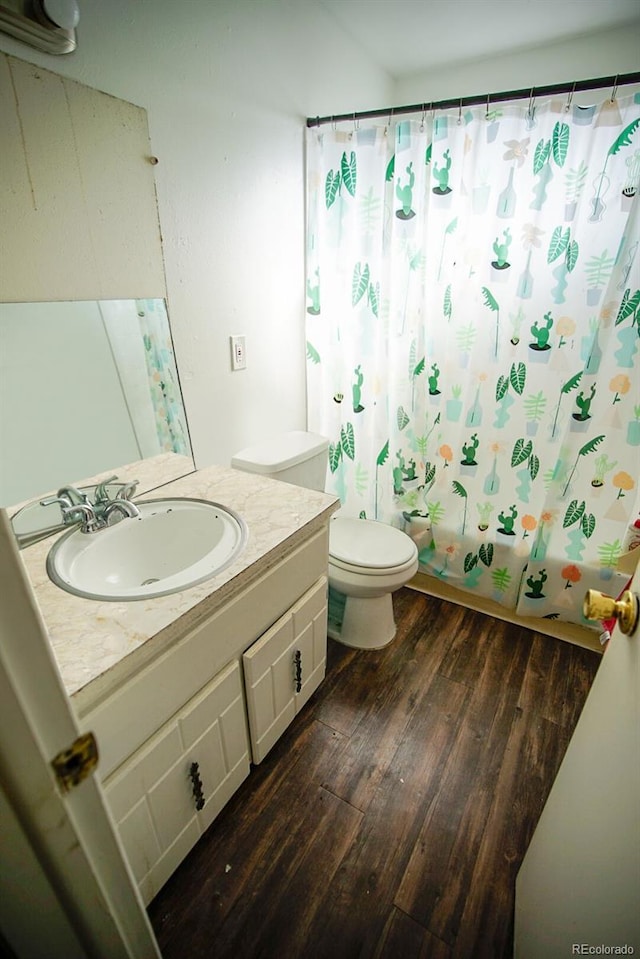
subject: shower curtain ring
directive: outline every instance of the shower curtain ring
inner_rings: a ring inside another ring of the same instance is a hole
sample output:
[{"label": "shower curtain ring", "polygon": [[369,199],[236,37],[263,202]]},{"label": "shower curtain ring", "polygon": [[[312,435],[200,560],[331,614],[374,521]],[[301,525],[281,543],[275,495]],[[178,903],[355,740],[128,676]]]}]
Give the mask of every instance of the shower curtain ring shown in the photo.
[{"label": "shower curtain ring", "polygon": [[422,133],[424,130],[425,121],[426,115],[426,105],[427,104],[423,103],[422,108],[422,112],[420,130]]},{"label": "shower curtain ring", "polygon": [[612,103],[614,102],[616,98],[616,94],[618,86],[618,81],[619,75],[616,75],[615,78],[611,95],[611,99],[610,97]]},{"label": "shower curtain ring", "polygon": [[458,114],[457,125],[461,125],[462,119],[462,99],[460,99],[459,106],[459,110]]},{"label": "shower curtain ring", "polygon": [[534,93],[534,87],[532,87],[530,93],[529,103],[528,107],[527,114],[530,119],[533,117],[534,107],[534,100],[535,102]]},{"label": "shower curtain ring", "polygon": [[571,90],[568,96],[567,102],[565,108],[565,112],[569,112],[571,108],[572,100],[575,92],[576,82],[574,82]]},{"label": "shower curtain ring", "polygon": [[388,120],[386,126],[385,124],[384,133],[385,138],[388,134],[389,128],[391,125],[393,117],[393,106],[390,110]]},{"label": "shower curtain ring", "polygon": [[490,104],[490,94],[488,94],[487,97],[487,103],[486,110],[485,119],[489,120]]}]

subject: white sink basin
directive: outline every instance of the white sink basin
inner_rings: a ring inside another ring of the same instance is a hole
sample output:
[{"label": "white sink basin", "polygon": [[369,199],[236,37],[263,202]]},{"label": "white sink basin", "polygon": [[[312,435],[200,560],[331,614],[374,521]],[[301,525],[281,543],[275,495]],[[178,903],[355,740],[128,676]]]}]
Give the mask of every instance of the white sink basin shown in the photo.
[{"label": "white sink basin", "polygon": [[245,522],[233,511],[216,503],[188,498],[168,498],[136,502],[141,515],[135,518],[127,517],[112,526],[88,534],[75,529],[64,535],[54,544],[47,557],[47,571],[51,580],[62,589],[79,596],[99,600],[116,601],[139,600],[166,595],[195,585],[217,574],[235,559],[246,543],[247,534]]}]

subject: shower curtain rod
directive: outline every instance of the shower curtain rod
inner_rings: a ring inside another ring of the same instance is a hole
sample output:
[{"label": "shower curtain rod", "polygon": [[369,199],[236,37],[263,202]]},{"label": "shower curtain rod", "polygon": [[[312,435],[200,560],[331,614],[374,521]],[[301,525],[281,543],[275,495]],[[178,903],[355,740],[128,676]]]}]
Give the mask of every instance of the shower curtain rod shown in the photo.
[{"label": "shower curtain rod", "polygon": [[636,83],[640,83],[640,72],[619,75],[517,90],[430,102],[330,116],[307,118],[306,127],[312,127],[344,121],[356,122],[362,119],[385,117],[391,118],[397,115],[416,113],[486,104],[489,110],[490,104],[519,99],[533,99],[537,97],[568,93],[572,96],[576,92],[611,86],[613,100],[618,86]]}]

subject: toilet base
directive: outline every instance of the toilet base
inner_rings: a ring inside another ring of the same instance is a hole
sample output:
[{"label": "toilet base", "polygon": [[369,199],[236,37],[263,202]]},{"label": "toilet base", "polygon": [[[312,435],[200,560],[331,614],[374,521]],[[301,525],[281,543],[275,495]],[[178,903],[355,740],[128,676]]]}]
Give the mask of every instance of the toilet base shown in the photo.
[{"label": "toilet base", "polygon": [[341,627],[330,624],[328,630],[329,637],[347,646],[359,649],[379,649],[389,644],[395,636],[396,631],[391,592],[379,597],[364,598],[347,596],[344,608],[344,614]]}]

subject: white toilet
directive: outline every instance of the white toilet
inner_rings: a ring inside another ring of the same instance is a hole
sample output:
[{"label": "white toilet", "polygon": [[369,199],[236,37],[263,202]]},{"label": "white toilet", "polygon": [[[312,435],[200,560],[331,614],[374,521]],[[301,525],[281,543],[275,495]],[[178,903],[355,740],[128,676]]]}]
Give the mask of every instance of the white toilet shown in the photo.
[{"label": "white toilet", "polygon": [[[329,563],[329,636],[349,646],[362,649],[372,649],[384,647],[394,638],[396,630],[391,597],[392,592],[404,586],[415,574],[418,568],[418,555],[416,545],[408,535],[388,525],[374,521],[335,516],[330,522]],[[320,435],[302,431],[291,431],[240,451],[231,460],[231,467],[247,472],[256,473],[310,489],[324,490],[327,465],[328,440]]]}]

